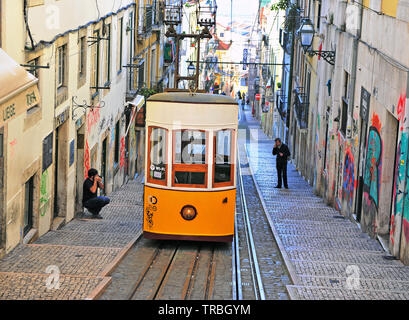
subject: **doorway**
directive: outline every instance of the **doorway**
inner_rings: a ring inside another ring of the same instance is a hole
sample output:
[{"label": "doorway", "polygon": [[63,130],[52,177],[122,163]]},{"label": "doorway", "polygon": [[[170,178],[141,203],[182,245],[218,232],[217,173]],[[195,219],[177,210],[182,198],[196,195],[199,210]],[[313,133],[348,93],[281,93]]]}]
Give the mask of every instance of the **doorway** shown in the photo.
[{"label": "doorway", "polygon": [[130,123],[130,119],[131,113],[129,112],[125,114],[126,116],[126,121],[125,130],[127,130],[125,138],[125,164],[124,175],[126,179],[129,175],[129,132],[128,128]]},{"label": "doorway", "polygon": [[55,130],[55,151],[54,174],[54,210],[53,217],[65,217],[66,213],[67,197],[67,167],[69,154],[68,153],[68,125],[66,121],[64,124],[63,124]]},{"label": "doorway", "polygon": [[56,130],[55,139],[55,155],[54,176],[54,205],[53,216],[54,218],[58,217],[59,206],[58,197],[58,192],[59,182],[58,184],[59,178],[58,170],[59,156],[59,129]]},{"label": "doorway", "polygon": [[0,128],[0,249],[4,247],[5,241],[5,222],[4,224],[5,219],[4,214],[3,216],[5,203],[4,200],[4,156],[5,152],[4,147],[4,128]]},{"label": "doorway", "polygon": [[85,143],[85,125],[83,125],[77,130],[76,137],[77,144],[76,167],[76,189],[75,212],[82,212],[83,207],[82,206],[83,188],[84,178],[85,180],[84,174],[85,166],[84,162],[85,148],[84,149]]},{"label": "doorway", "polygon": [[33,205],[34,199],[34,177],[31,177],[25,184],[25,195],[24,216],[24,226],[23,235],[26,236],[28,232],[32,229],[33,225],[33,213],[34,203]]},{"label": "doorway", "polygon": [[390,228],[390,224],[393,206],[393,194],[395,177],[396,167],[396,152],[398,144],[399,130],[399,122],[390,112],[386,112],[387,116],[384,128],[384,141],[383,146],[382,169],[381,180],[380,182],[381,186],[378,213],[378,228],[377,233],[385,242],[389,243]]},{"label": "doorway", "polygon": [[104,188],[103,192],[105,195],[105,187],[107,179],[107,172],[106,168],[107,168],[106,164],[107,154],[107,138],[105,138],[102,143],[102,147],[101,164],[101,176],[103,180]]}]

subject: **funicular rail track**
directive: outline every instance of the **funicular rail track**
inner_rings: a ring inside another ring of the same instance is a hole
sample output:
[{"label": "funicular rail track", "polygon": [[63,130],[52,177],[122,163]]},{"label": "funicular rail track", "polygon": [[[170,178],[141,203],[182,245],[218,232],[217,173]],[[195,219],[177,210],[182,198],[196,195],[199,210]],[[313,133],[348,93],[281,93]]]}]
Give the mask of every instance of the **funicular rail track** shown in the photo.
[{"label": "funicular rail track", "polygon": [[[233,243],[233,299],[237,300],[248,299],[265,300],[265,293],[258,259],[251,225],[249,217],[249,213],[246,195],[244,191],[244,186],[241,165],[239,157],[238,158],[238,186],[237,191],[239,199],[239,204],[236,209],[235,237]],[[243,287],[250,285],[253,289],[254,296],[250,297],[243,293]],[[246,272],[251,274],[251,284],[247,282],[243,282],[242,278]],[[249,269],[243,268],[242,262],[244,261],[248,262]],[[245,234],[240,237],[238,225],[242,225],[241,231]],[[241,245],[239,239],[246,243]]]},{"label": "funicular rail track", "polygon": [[171,241],[167,241],[158,243],[157,247],[151,250],[151,257],[144,262],[144,267],[128,297],[129,300],[163,300],[172,299],[189,300],[194,299],[207,300],[211,299],[215,274],[215,248],[210,244],[206,243],[194,245],[181,242]]}]

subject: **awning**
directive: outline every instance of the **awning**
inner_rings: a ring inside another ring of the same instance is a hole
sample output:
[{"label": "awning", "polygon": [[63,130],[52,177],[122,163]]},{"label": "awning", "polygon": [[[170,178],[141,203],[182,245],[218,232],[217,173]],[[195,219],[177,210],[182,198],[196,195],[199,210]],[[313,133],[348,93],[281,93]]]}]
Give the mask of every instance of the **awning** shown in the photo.
[{"label": "awning", "polygon": [[145,97],[140,95],[137,95],[133,101],[128,103],[134,106],[134,107],[132,111],[131,119],[125,134],[125,136],[127,135],[130,128],[135,118],[135,116],[138,117],[137,114],[139,115],[141,112],[143,117],[143,112],[142,107],[145,101]]},{"label": "awning", "polygon": [[28,72],[9,56],[7,54],[4,50],[0,49],[0,110],[1,114],[0,123],[0,127],[9,121],[17,117],[28,109],[36,105],[40,102],[40,97],[37,85],[38,79]]}]

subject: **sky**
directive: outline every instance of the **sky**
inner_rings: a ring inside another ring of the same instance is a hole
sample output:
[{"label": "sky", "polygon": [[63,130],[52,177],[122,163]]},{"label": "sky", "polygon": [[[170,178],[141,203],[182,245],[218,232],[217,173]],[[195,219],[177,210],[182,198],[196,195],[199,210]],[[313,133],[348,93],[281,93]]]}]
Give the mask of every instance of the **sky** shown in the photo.
[{"label": "sky", "polygon": [[[231,9],[232,7],[233,21],[239,21],[243,23],[247,23],[253,25],[255,19],[257,14],[259,1],[257,0],[216,0],[218,8],[217,11],[217,19],[219,23],[226,25],[230,22]],[[233,6],[230,5],[233,3]]]}]

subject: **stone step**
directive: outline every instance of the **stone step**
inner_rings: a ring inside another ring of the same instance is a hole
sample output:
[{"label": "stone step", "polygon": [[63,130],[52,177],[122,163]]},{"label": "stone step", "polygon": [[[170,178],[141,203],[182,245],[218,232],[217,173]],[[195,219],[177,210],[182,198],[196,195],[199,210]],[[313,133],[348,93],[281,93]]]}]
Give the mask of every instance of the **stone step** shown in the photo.
[{"label": "stone step", "polygon": [[0,272],[7,272],[11,270],[18,273],[24,273],[47,274],[47,269],[51,266],[56,266],[61,274],[66,274],[82,276],[99,276],[108,263],[109,265],[119,253],[121,249],[114,248],[81,247],[77,246],[57,245],[29,245],[22,246],[17,249],[0,261]]},{"label": "stone step", "polygon": [[302,225],[297,224],[293,223],[285,223],[277,222],[275,225],[277,231],[281,236],[281,234],[285,235],[312,236],[316,235],[326,237],[359,237],[363,238],[365,234],[362,233],[362,232],[357,226],[343,223],[320,225],[315,224],[317,223],[306,223]]},{"label": "stone step", "polygon": [[352,264],[367,264],[380,265],[403,266],[402,262],[398,260],[391,260],[383,258],[390,256],[384,252],[378,251],[352,250],[346,250],[342,249],[332,250],[315,249],[305,248],[285,249],[290,261],[295,260],[313,262],[345,263]]},{"label": "stone step", "polygon": [[297,286],[294,285],[286,287],[292,300],[409,300],[409,292],[392,291],[376,290],[358,290],[340,289],[336,289],[329,287],[319,287]]},{"label": "stone step", "polygon": [[125,247],[136,236],[132,234],[105,233],[91,232],[79,232],[59,230],[60,231],[50,231],[35,242],[37,244],[55,244],[59,245],[80,246],[102,247],[121,248]]},{"label": "stone step", "polygon": [[354,279],[345,277],[322,277],[300,276],[299,279],[301,283],[299,285],[307,287],[323,287],[337,289],[348,289],[371,290],[395,291],[400,292],[409,292],[409,281],[399,281],[366,279],[362,278],[358,279]]},{"label": "stone step", "polygon": [[314,276],[337,277],[347,277],[352,269],[356,269],[361,278],[379,280],[404,281],[409,281],[409,268],[397,265],[388,265],[372,264],[358,263],[336,262],[321,262],[315,261],[291,260],[291,263],[296,273],[300,276]]},{"label": "stone step", "polygon": [[356,238],[352,239],[348,238],[336,238],[330,237],[326,238],[324,237],[310,236],[286,235],[281,235],[280,237],[281,241],[286,249],[291,247],[298,248],[323,249],[334,249],[363,250],[378,251],[383,252],[383,249],[377,241],[373,239],[367,238]]}]

